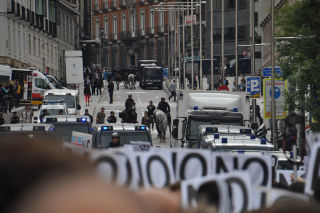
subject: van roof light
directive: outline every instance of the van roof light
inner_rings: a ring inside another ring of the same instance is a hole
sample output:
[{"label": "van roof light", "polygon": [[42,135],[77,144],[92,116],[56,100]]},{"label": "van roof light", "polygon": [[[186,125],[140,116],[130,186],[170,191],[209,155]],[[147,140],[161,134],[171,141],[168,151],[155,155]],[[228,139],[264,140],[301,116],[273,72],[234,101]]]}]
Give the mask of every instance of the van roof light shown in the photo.
[{"label": "van roof light", "polygon": [[238,112],[238,108],[233,108],[233,112]]},{"label": "van roof light", "polygon": [[199,107],[198,106],[194,106],[193,110],[194,109],[195,110],[199,110]]},{"label": "van roof light", "polygon": [[227,143],[228,141],[228,139],[226,138],[222,138],[222,143]]}]

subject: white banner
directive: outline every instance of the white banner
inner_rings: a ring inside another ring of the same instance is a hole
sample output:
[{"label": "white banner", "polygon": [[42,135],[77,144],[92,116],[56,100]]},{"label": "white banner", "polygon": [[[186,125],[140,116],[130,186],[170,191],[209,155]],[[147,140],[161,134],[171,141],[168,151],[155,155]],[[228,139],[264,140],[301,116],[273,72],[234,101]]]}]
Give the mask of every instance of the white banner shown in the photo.
[{"label": "white banner", "polygon": [[181,194],[182,206],[187,209],[189,206],[196,207],[199,200],[201,201],[203,195],[206,199],[206,203],[207,202],[212,205],[216,205],[219,211],[217,212],[245,212],[252,209],[253,200],[252,193],[251,185],[249,175],[247,172],[236,172],[229,174],[223,174],[205,177],[198,178],[190,180],[182,181],[181,186]]},{"label": "white banner", "polygon": [[320,175],[320,143],[314,143],[311,150],[311,154],[309,158],[308,167],[307,172],[306,170],[306,175],[305,182],[306,180],[305,189],[305,193],[308,194],[313,195],[314,191],[313,190],[319,182],[318,182]]}]

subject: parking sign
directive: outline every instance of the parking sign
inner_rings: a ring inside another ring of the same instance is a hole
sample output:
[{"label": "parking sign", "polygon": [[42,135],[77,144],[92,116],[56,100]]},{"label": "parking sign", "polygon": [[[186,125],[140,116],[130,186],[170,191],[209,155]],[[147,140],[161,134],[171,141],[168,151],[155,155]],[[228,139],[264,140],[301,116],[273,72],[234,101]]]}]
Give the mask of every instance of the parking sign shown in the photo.
[{"label": "parking sign", "polygon": [[247,83],[246,87],[247,89],[247,93],[250,93],[250,97],[253,98],[260,98],[261,90],[261,86],[260,77],[256,76],[258,77],[254,76],[256,77],[247,77]]}]

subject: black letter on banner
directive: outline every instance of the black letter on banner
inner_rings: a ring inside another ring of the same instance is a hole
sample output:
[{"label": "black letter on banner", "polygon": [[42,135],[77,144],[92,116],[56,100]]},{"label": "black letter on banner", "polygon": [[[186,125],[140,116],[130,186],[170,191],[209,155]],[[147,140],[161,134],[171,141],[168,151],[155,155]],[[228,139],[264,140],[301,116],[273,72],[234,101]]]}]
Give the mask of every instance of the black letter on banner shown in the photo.
[{"label": "black letter on banner", "polygon": [[242,170],[244,170],[248,168],[251,163],[259,163],[263,169],[264,174],[263,175],[263,180],[261,184],[259,185],[263,186],[266,186],[268,182],[268,176],[269,178],[268,171],[269,173],[267,165],[265,163],[262,159],[258,158],[251,158],[247,160],[244,164]]},{"label": "black letter on banner", "polygon": [[131,164],[128,157],[127,156],[127,155],[122,152],[116,152],[116,154],[120,155],[126,158],[126,165],[127,173],[127,177],[126,181],[124,185],[129,186],[132,180],[132,169]]},{"label": "black letter on banner", "polygon": [[164,160],[162,159],[158,156],[153,156],[149,158],[147,162],[147,175],[149,183],[154,186],[154,184],[152,180],[150,170],[151,170],[150,166],[151,168],[151,163],[156,160],[160,162],[164,167],[166,175],[166,181],[164,186],[163,187],[167,186],[171,183],[170,182],[169,170]]},{"label": "black letter on banner", "polygon": [[112,181],[116,181],[117,180],[118,172],[118,168],[116,163],[113,158],[111,158],[107,156],[103,156],[99,158],[93,163],[97,166],[102,163],[106,163],[110,164],[111,167],[113,171],[112,177]]},{"label": "black letter on banner", "polygon": [[320,148],[318,148],[318,150],[316,152],[316,156],[314,164],[314,168],[312,168],[313,170],[312,176],[311,189],[314,190],[314,189],[318,183],[319,165],[320,167]]},{"label": "black letter on banner", "polygon": [[237,170],[238,170],[238,157],[234,157],[233,160],[234,169]]},{"label": "black letter on banner", "polygon": [[178,153],[174,152],[172,154],[172,161],[173,171],[176,178],[176,164],[177,154]]},{"label": "black letter on banner", "polygon": [[[243,212],[247,211],[248,205],[248,194],[247,189],[245,185],[242,180],[234,177],[226,179],[227,185],[228,183],[229,189],[233,188],[230,186],[234,183],[239,185],[242,190],[243,194],[243,204],[242,209],[238,212]],[[232,200],[232,196],[236,196],[234,195],[232,195],[232,190],[230,190],[230,200]]]},{"label": "black letter on banner", "polygon": [[189,160],[189,159],[196,158],[200,160],[202,167],[202,176],[206,176],[208,171],[207,170],[207,163],[204,157],[201,155],[197,153],[193,153],[186,155],[186,156],[183,160],[181,164],[180,170],[179,175],[180,173],[180,179],[183,180],[185,179],[185,172],[184,172],[186,165]]},{"label": "black letter on banner", "polygon": [[219,174],[221,169],[224,171],[222,172],[228,172],[228,170],[224,163],[223,159],[220,157],[216,157],[216,173]]},{"label": "black letter on banner", "polygon": [[138,172],[139,172],[140,180],[139,179],[138,184],[140,187],[144,186],[144,182],[143,177],[141,165],[140,158],[138,155],[136,159],[137,160]]}]

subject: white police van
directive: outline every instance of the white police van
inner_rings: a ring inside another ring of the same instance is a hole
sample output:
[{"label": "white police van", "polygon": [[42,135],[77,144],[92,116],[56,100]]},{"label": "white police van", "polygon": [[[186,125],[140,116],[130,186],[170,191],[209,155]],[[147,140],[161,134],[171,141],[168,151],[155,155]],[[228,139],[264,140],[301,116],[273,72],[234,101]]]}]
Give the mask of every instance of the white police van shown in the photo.
[{"label": "white police van", "polygon": [[59,116],[57,115],[65,116],[65,118],[68,114],[67,106],[64,102],[63,100],[44,100],[42,105],[41,105],[39,110],[35,111],[32,119],[32,123],[42,123],[43,121],[43,119],[42,119],[44,111],[48,112],[47,113],[47,116]]},{"label": "white police van", "polygon": [[116,132],[119,134],[120,140],[121,145],[129,144],[132,142],[149,142],[152,146],[152,141],[149,129],[145,126],[141,125],[119,124],[109,125],[105,125],[101,124],[103,125],[96,125],[95,130],[93,146],[94,149],[104,149],[109,148],[109,144],[111,143],[113,133]]},{"label": "white police van", "polygon": [[201,125],[198,130],[197,143],[198,148],[207,149],[214,151],[226,152],[237,151],[241,152],[242,151],[273,151],[275,147],[264,138],[256,138],[251,129],[242,126],[228,125]]},{"label": "white police van", "polygon": [[0,132],[1,142],[7,142],[13,140],[17,138],[21,139],[22,138],[27,138],[34,139],[39,138],[44,139],[47,141],[45,142],[50,142],[55,141],[55,129],[54,125],[50,124],[33,124],[29,123],[27,124],[23,123],[19,123],[17,124],[5,124],[0,126]]},{"label": "white police van", "polygon": [[69,142],[71,141],[72,133],[73,131],[87,134],[91,134],[93,129],[92,129],[90,117],[86,116],[72,115],[65,115],[67,116],[61,115],[52,116],[48,115],[50,116],[45,116],[43,120],[43,123],[50,124],[54,125],[55,129],[55,134],[57,141],[64,142]]},{"label": "white police van", "polygon": [[44,101],[56,101],[63,100],[63,101],[66,105],[67,106],[68,114],[72,115],[76,115],[79,114],[79,109],[80,111],[81,107],[79,103],[79,94],[78,90],[62,89],[50,89],[52,90],[47,90],[44,94]]}]

